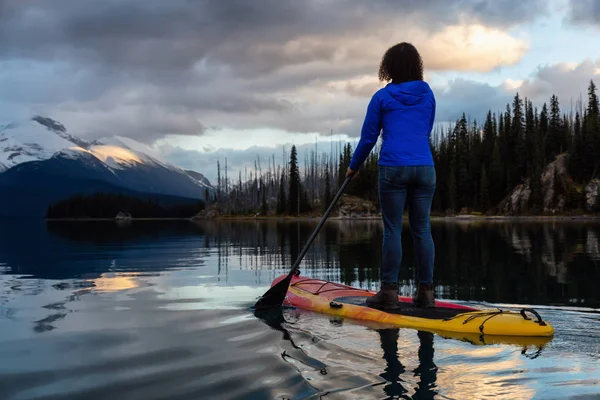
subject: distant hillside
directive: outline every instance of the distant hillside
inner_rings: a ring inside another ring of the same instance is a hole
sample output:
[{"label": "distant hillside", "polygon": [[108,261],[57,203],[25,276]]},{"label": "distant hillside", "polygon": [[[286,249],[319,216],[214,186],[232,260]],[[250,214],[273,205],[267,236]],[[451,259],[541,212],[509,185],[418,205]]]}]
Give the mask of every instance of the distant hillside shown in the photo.
[{"label": "distant hillside", "polygon": [[100,192],[92,195],[76,195],[52,204],[48,207],[46,217],[50,219],[65,218],[83,218],[102,219],[119,217],[134,218],[189,218],[204,210],[205,206],[204,202],[200,200],[169,198],[159,198],[151,195],[109,194]]},{"label": "distant hillside", "polygon": [[155,198],[162,197],[166,199],[192,199],[196,201],[214,197],[215,189],[201,173],[182,169],[158,158],[149,148],[128,138],[112,137],[98,141],[89,142],[67,132],[66,128],[59,122],[47,117],[36,116],[28,120],[0,124],[0,204],[0,216],[28,217],[44,215],[49,204],[74,195],[89,195],[97,192],[151,195]]},{"label": "distant hillside", "polygon": [[97,193],[117,195],[121,194],[133,198],[139,199],[144,201],[149,200],[157,201],[162,205],[172,207],[182,205],[197,205],[202,200],[150,193],[138,192],[111,185],[101,181],[81,180],[70,178],[60,178],[55,180],[49,185],[38,187],[23,187],[17,188],[0,186],[1,195],[0,200],[0,218],[16,219],[33,218],[37,219],[46,218],[48,207],[63,200],[67,200],[73,196],[93,195]]}]

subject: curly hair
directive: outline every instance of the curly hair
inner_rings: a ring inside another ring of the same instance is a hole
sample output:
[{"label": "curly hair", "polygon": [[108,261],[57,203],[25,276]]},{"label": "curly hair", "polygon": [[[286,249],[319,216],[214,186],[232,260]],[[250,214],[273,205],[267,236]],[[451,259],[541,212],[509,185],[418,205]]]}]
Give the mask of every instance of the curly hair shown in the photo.
[{"label": "curly hair", "polygon": [[392,81],[392,83],[398,83],[417,80],[423,80],[423,65],[421,57],[418,51],[411,43],[401,42],[389,48],[384,55],[380,64],[378,75],[380,81]]}]

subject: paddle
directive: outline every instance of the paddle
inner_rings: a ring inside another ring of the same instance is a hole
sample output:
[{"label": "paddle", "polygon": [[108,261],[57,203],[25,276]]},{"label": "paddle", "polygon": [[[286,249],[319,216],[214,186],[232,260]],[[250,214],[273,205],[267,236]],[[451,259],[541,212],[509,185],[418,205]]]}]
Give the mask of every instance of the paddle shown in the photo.
[{"label": "paddle", "polygon": [[325,213],[318,225],[299,255],[286,278],[285,278],[273,286],[258,300],[254,306],[254,309],[265,309],[281,307],[289,287],[290,282],[302,259],[316,236],[324,224],[327,218],[333,209],[335,204],[341,195],[354,174],[347,176]]}]

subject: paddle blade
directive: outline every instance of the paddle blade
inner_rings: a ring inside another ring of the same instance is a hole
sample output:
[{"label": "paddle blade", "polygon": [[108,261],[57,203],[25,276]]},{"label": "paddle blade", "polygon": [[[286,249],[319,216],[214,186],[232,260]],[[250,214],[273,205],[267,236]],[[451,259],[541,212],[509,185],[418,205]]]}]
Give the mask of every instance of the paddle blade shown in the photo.
[{"label": "paddle blade", "polygon": [[286,296],[292,277],[291,273],[288,276],[280,281],[274,285],[258,300],[254,306],[255,310],[267,309],[281,307]]}]

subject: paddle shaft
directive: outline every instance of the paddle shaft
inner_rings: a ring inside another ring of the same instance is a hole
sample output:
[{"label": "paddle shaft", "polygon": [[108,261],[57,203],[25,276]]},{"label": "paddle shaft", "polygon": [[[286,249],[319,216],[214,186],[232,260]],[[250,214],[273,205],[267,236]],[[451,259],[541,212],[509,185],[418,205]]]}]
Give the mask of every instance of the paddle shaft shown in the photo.
[{"label": "paddle shaft", "polygon": [[289,278],[294,274],[310,246],[326,221],[326,220],[333,209],[336,203],[350,181],[353,175],[346,176],[346,178],[332,201],[322,218],[315,230],[310,237],[301,252],[291,269],[288,275]]},{"label": "paddle shaft", "polygon": [[314,239],[324,224],[327,218],[333,209],[335,204],[341,195],[351,178],[354,174],[347,176],[325,213],[318,225],[301,252],[287,276],[269,289],[256,303],[254,306],[255,310],[267,309],[271,308],[280,307],[283,303],[291,281],[294,274],[297,270],[300,263]]}]

